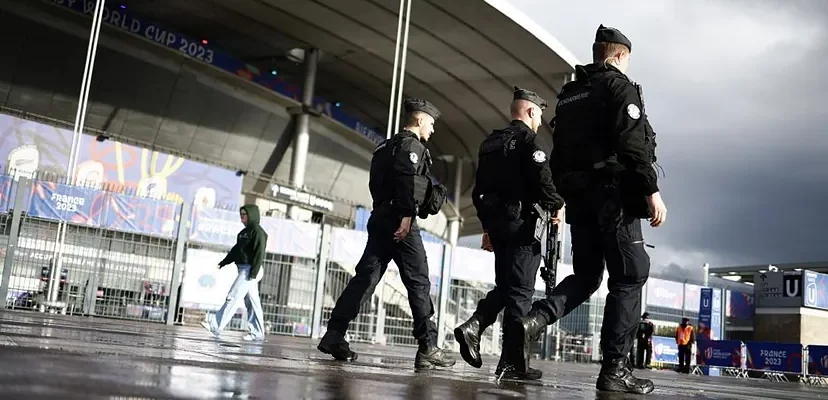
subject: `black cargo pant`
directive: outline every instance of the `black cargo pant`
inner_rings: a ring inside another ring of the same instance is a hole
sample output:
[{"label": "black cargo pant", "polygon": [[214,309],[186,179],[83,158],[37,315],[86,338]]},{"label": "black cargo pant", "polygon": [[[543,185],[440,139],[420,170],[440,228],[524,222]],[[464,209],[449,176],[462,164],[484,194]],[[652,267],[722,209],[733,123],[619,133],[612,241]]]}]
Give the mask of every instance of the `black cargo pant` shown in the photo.
[{"label": "black cargo pant", "polygon": [[399,228],[400,218],[389,214],[375,211],[370,216],[367,227],[368,233],[368,240],[363,254],[355,269],[355,275],[349,282],[337,301],[328,324],[328,330],[338,332],[344,335],[350,322],[357,316],[362,303],[370,299],[379,281],[386,271],[389,262],[393,259],[399,269],[401,279],[408,292],[408,296],[413,318],[413,336],[423,345],[436,345],[437,333],[436,325],[431,319],[434,314],[434,309],[430,295],[431,286],[426,254],[416,221],[413,217],[409,234],[400,242],[394,241],[394,232]]},{"label": "black cargo pant", "polygon": [[541,259],[541,244],[533,238],[534,220],[530,218],[529,220],[520,219],[511,222],[501,221],[493,224],[488,233],[495,253],[495,288],[479,301],[475,315],[478,319],[482,330],[492,325],[497,319],[498,314],[503,310],[503,341],[501,362],[513,363],[521,360],[519,351],[523,338],[514,336],[514,327],[520,317],[526,316],[531,309],[535,283]]},{"label": "black cargo pant", "polygon": [[532,306],[549,318],[549,324],[561,319],[589,298],[599,287],[602,281],[605,264],[609,274],[608,289],[601,333],[601,348],[605,362],[610,363],[614,360],[625,358],[630,354],[636,335],[640,316],[642,288],[648,278],[650,267],[649,257],[645,251],[640,218],[622,217],[612,226],[600,222],[572,223],[571,234],[574,274],[565,278],[546,299],[537,302]]},{"label": "black cargo pant", "polygon": [[652,345],[648,339],[643,340],[639,339],[637,342],[637,353],[635,358],[636,362],[636,366],[640,369],[649,368],[651,364],[652,350]]},{"label": "black cargo pant", "polygon": [[692,345],[678,345],[679,372],[684,373],[690,373],[690,368]]}]

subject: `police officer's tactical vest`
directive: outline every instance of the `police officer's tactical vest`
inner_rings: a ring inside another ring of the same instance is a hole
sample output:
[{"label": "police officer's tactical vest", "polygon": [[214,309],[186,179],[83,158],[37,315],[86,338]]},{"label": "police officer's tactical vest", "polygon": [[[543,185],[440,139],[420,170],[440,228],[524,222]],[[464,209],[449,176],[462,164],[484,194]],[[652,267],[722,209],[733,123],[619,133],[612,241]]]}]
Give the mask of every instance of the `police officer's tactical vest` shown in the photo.
[{"label": "police officer's tactical vest", "polygon": [[393,192],[387,194],[386,187],[388,187],[386,180],[393,179],[392,172],[388,170],[393,164],[393,149],[396,145],[398,141],[397,135],[383,141],[376,147],[373,153],[369,174],[369,189],[374,202],[374,208],[381,204],[390,200],[393,196]]},{"label": "police officer's tactical vest", "polygon": [[[490,198],[489,206],[495,206],[504,205],[512,201],[522,200],[524,196],[524,178],[521,172],[521,164],[520,155],[525,144],[525,133],[510,126],[504,129],[493,131],[483,142],[479,149],[479,164],[477,174],[485,179],[478,179],[477,185],[483,186],[477,190],[484,195]],[[494,200],[495,204],[490,202]]]},{"label": "police officer's tactical vest", "polygon": [[[370,168],[369,187],[374,203],[374,208],[389,202],[393,199],[396,183],[394,179],[394,163],[403,138],[398,133],[378,145],[374,151]],[[415,206],[423,205],[430,182],[430,165],[432,161],[429,153],[426,148],[422,154],[416,155],[421,161],[417,163],[414,181],[414,192]]]},{"label": "police officer's tactical vest", "polygon": [[[612,121],[607,100],[611,95],[604,90],[605,85],[598,86],[593,84],[591,79],[581,79],[565,84],[558,96],[559,100],[556,106],[555,128],[553,139],[555,146],[560,146],[566,149],[580,149],[584,151],[564,151],[556,154],[557,165],[552,166],[553,170],[567,172],[596,170],[612,166],[615,156],[615,144],[608,138],[612,128]],[[654,132],[647,123],[645,139],[652,162],[656,162],[655,149],[656,145]],[[641,88],[636,84],[635,86],[641,99]],[[644,114],[643,99],[642,100],[642,115]]]}]

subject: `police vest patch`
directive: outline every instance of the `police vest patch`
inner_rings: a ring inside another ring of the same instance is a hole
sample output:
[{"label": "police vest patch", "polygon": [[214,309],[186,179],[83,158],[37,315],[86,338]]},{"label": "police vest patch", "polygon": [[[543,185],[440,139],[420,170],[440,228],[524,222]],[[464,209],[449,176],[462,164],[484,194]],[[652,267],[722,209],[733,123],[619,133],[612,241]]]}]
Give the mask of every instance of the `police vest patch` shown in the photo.
[{"label": "police vest patch", "polygon": [[546,153],[541,150],[536,150],[532,155],[533,160],[537,163],[542,163],[546,161]]},{"label": "police vest patch", "polygon": [[417,154],[413,152],[410,152],[409,157],[410,161],[414,164],[418,164],[417,163],[419,159]]},{"label": "police vest patch", "polygon": [[634,104],[629,104],[627,107],[627,112],[630,117],[631,118],[635,120],[639,119],[640,117],[640,110],[638,106]]}]

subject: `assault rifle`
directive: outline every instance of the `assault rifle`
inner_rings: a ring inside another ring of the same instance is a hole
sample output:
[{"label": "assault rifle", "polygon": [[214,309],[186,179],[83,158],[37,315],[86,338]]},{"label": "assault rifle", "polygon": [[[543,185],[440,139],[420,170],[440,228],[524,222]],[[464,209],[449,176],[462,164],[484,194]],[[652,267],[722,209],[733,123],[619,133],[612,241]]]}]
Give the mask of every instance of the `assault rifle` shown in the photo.
[{"label": "assault rifle", "polygon": [[545,293],[548,297],[554,288],[556,283],[557,264],[559,259],[561,244],[557,239],[558,235],[558,224],[554,224],[552,219],[553,213],[544,209],[539,205],[535,203],[534,207],[539,216],[535,231],[535,238],[539,240],[543,237],[543,232],[546,231],[546,249],[545,253],[542,257],[544,262],[544,267],[541,268],[541,276],[545,283],[546,289]]}]

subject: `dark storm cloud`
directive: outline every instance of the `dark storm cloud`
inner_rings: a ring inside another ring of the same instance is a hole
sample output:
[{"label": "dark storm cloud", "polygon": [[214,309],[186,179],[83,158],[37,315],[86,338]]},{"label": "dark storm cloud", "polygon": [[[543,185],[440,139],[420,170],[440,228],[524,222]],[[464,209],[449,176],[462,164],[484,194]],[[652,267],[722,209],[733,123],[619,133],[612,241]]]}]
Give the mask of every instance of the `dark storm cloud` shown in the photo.
[{"label": "dark storm cloud", "polygon": [[828,214],[823,211],[828,201],[828,73],[828,1],[744,1],[671,1],[609,0],[579,4],[568,0],[512,0],[516,6],[530,15],[583,61],[587,62],[595,28],[601,23],[621,29],[634,42],[630,77],[643,84],[647,109],[659,138],[659,160],[668,175],[659,183],[669,210],[666,227],[646,231],[647,239],[658,247],[651,251],[654,269],[676,275],[698,273],[700,263],[741,264],[828,260],[828,246],[824,245]]}]

